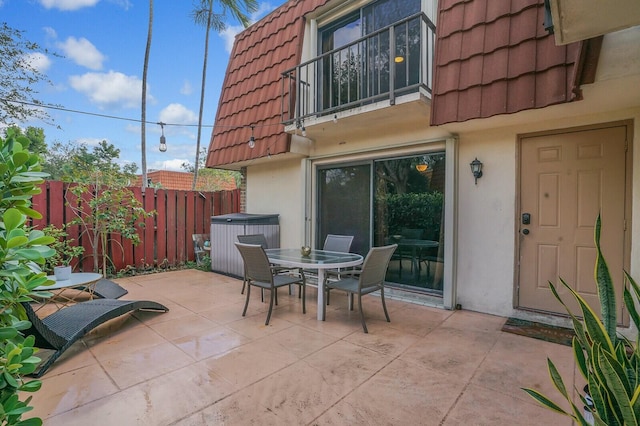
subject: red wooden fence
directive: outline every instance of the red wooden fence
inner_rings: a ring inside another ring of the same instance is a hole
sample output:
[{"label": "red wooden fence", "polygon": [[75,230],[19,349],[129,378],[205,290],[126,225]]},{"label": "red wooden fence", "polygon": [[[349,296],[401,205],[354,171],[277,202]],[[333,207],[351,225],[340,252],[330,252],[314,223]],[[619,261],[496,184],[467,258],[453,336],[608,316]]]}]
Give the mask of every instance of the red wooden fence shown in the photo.
[{"label": "red wooden fence", "polygon": [[[136,246],[117,235],[110,235],[109,255],[117,272],[128,266],[139,268],[161,264],[177,265],[186,261],[195,259],[192,234],[208,234],[210,230],[210,216],[240,212],[240,190],[209,192],[156,189],[148,188],[143,191],[140,187],[132,187],[131,190],[147,211],[155,210],[157,214],[146,219],[144,228],[139,228],[141,243]],[[43,215],[42,219],[32,221],[31,225],[40,230],[48,224],[53,224],[59,227],[73,219],[74,215],[65,203],[65,195],[68,184],[57,181],[47,181],[41,186],[42,192],[32,198],[33,208]],[[93,256],[88,239],[82,235],[78,225],[67,228],[68,235],[85,247],[85,252],[75,270],[93,271]],[[67,198],[73,195],[69,192]]]}]

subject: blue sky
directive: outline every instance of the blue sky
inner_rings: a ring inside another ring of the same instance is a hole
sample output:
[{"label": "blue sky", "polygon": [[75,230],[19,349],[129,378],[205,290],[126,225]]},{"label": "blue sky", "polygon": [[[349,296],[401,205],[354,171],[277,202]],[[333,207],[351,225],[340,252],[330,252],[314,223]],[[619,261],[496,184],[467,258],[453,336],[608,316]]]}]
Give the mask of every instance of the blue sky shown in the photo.
[{"label": "blue sky", "polygon": [[[54,84],[37,86],[39,100],[73,110],[139,120],[141,116],[141,83],[148,22],[149,0],[0,0],[0,20],[12,27],[23,31],[24,38],[60,55],[38,56],[33,62]],[[193,125],[197,125],[204,47],[205,28],[195,24],[191,16],[194,1],[180,0],[154,0],[153,34],[147,81],[147,121]],[[39,120],[22,124],[44,128],[47,143],[73,141],[92,146],[104,139],[119,148],[122,162],[141,163],[140,122],[111,119],[55,110],[47,110],[60,130]],[[164,126],[168,149],[164,154],[158,151],[160,125],[146,124],[147,169],[181,170],[180,164],[194,161],[197,132],[196,126]],[[203,125],[213,125],[221,89],[234,37],[243,27],[229,18],[227,30],[223,33],[212,32],[210,38]],[[252,19],[260,19],[286,0],[266,0],[259,3],[259,10]],[[208,147],[212,127],[203,127],[201,141],[203,147]]]}]

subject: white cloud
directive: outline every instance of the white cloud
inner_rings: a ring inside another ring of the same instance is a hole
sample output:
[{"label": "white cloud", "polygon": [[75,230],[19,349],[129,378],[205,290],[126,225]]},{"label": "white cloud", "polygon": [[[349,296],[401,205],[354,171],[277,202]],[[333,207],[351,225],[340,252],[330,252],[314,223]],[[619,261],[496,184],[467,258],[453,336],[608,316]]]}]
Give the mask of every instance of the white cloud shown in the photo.
[{"label": "white cloud", "polygon": [[51,27],[50,27],[46,26],[48,27],[43,27],[43,31],[45,32],[45,36],[50,39],[54,39],[53,40],[57,39],[57,32]]},{"label": "white cloud", "polygon": [[24,61],[29,64],[30,67],[42,73],[46,72],[49,68],[51,66],[51,62],[50,58],[46,55],[42,53],[38,52],[30,53],[24,56]]},{"label": "white cloud", "polygon": [[193,89],[190,82],[187,80],[185,80],[180,90],[180,93],[184,95],[189,95],[193,93]]},{"label": "white cloud", "polygon": [[104,62],[106,58],[90,41],[85,38],[76,39],[75,37],[68,37],[66,41],[57,43],[57,46],[62,50],[65,55],[73,60],[77,64],[93,70],[101,70]]},{"label": "white cloud", "polygon": [[[231,53],[233,46],[234,41],[237,34],[244,30],[244,26],[240,25],[234,26],[227,26],[227,28],[219,33],[225,42],[225,48],[228,53]],[[258,10],[250,16],[250,23],[252,24],[256,22],[261,18],[275,9],[276,7],[267,2],[261,2],[259,5]]]},{"label": "white cloud", "polygon": [[61,10],[70,11],[77,10],[86,7],[91,7],[96,5],[100,0],[40,0],[41,5],[47,9],[57,9]]},{"label": "white cloud", "polygon": [[185,124],[192,124],[197,123],[197,114],[187,108],[181,104],[176,103],[172,103],[166,107],[160,112],[159,117],[159,121],[166,123]]},{"label": "white cloud", "polygon": [[[129,108],[139,107],[141,100],[141,90],[142,84],[141,80],[134,76],[128,76],[122,73],[113,71],[106,73],[87,73],[83,75],[70,76],[69,79],[70,86],[77,91],[87,96],[91,102],[102,107],[114,107],[119,106]],[[150,94],[150,86],[147,87],[148,98],[148,102],[153,102],[154,100]]]}]

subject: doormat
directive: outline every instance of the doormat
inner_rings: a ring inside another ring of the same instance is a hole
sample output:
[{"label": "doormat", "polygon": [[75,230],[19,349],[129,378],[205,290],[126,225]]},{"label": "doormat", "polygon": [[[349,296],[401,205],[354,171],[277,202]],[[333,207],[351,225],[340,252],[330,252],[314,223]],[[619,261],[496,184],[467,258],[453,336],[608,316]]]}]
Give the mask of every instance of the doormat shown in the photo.
[{"label": "doormat", "polygon": [[502,331],[542,340],[555,343],[571,346],[573,338],[575,334],[573,329],[545,324],[511,317],[509,317],[502,328]]}]

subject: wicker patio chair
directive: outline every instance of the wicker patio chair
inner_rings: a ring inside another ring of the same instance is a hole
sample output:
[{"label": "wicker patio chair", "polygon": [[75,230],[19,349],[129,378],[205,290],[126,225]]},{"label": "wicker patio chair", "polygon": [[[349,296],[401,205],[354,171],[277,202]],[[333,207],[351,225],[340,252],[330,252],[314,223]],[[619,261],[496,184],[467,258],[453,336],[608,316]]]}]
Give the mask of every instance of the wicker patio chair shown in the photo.
[{"label": "wicker patio chair", "polygon": [[[371,248],[369,252],[365,258],[361,269],[352,271],[352,276],[345,276],[337,281],[330,281],[325,279],[325,288],[328,294],[332,289],[341,290],[347,292],[351,299],[351,309],[353,309],[353,295],[357,294],[361,318],[362,326],[365,333],[369,333],[365,321],[362,302],[362,296],[379,290],[384,312],[387,322],[391,322],[387,310],[384,295],[384,283],[387,270],[390,259],[397,247],[397,244],[387,246]],[[326,302],[323,308],[326,317]]]},{"label": "wicker patio chair", "polygon": [[42,376],[53,363],[74,343],[95,328],[107,321],[136,310],[146,310],[167,312],[168,308],[156,302],[141,300],[94,299],[68,306],[43,318],[38,317],[29,303],[22,303],[28,319],[32,323],[31,328],[24,332],[25,336],[33,335],[35,339],[35,347],[42,349],[51,349],[55,352],[46,360],[41,363],[37,371],[31,374],[34,378]]},{"label": "wicker patio chair", "polygon": [[277,288],[295,284],[300,286],[300,292],[302,296],[302,302],[303,314],[306,313],[306,293],[305,289],[306,285],[306,281],[304,273],[300,270],[298,277],[287,275],[279,274],[273,269],[263,248],[259,245],[255,245],[239,243],[235,243],[244,261],[244,273],[247,285],[246,299],[244,309],[242,315],[245,316],[249,302],[251,285],[258,287],[262,290],[270,290],[270,296],[269,309],[265,324],[268,326],[272,312],[274,303],[277,305],[277,296],[276,292]]},{"label": "wicker patio chair", "polygon": [[[350,251],[354,236],[350,235],[345,235],[327,234],[322,250],[338,252],[343,252],[348,253]],[[337,269],[325,269],[325,276],[329,279],[335,280],[341,278],[341,274],[343,274],[345,270]]]},{"label": "wicker patio chair", "polygon": [[[265,234],[248,234],[244,235],[237,235],[238,242],[245,244],[260,245],[264,249],[269,248]],[[272,268],[278,273],[283,273],[287,274],[291,272],[296,273],[301,273],[297,268],[292,268],[272,265]],[[241,294],[245,294],[244,293],[247,281],[245,276],[243,279],[243,285],[241,290]],[[264,303],[264,293],[262,290],[261,295],[262,300]],[[289,294],[291,294],[291,288],[289,288]],[[276,295],[277,298],[277,292]]]}]

